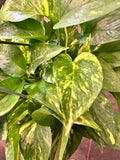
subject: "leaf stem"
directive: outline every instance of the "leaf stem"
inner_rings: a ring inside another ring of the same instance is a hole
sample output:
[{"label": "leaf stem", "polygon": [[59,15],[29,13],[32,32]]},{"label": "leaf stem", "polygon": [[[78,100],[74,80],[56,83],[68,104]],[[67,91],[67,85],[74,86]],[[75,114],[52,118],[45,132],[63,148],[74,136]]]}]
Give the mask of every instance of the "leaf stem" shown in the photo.
[{"label": "leaf stem", "polygon": [[3,87],[0,87],[0,91],[3,92],[10,94],[12,94],[17,95],[23,98],[27,99],[27,95],[19,93],[18,92],[12,91]]},{"label": "leaf stem", "polygon": [[[65,32],[65,38],[66,36],[65,45],[66,49],[68,46],[68,32],[66,27],[64,28]],[[65,50],[65,53],[67,53],[67,50]]]},{"label": "leaf stem", "polygon": [[31,46],[31,44],[21,43],[16,42],[12,42],[2,41],[0,39],[0,44],[6,44],[17,45],[30,46]]}]

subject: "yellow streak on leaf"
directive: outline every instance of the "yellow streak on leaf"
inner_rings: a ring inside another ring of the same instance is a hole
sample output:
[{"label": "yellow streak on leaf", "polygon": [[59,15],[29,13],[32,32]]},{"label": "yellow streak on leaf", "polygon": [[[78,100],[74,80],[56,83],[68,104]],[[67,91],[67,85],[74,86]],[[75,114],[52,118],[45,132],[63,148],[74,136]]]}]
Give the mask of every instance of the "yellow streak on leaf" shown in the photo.
[{"label": "yellow streak on leaf", "polygon": [[112,133],[111,133],[109,129],[107,129],[107,131],[109,134],[110,139],[113,145],[114,143],[115,145],[115,140]]}]

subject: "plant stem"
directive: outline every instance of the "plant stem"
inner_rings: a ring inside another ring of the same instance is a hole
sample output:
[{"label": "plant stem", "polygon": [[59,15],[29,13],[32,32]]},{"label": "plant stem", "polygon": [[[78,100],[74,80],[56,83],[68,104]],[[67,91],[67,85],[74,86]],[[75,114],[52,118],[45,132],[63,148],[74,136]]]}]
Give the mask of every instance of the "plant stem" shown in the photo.
[{"label": "plant stem", "polygon": [[31,44],[21,43],[16,42],[12,42],[2,41],[0,39],[0,44],[4,44],[17,45],[30,46],[31,46]]},{"label": "plant stem", "polygon": [[[68,32],[66,27],[64,28],[65,32],[66,39],[65,42],[65,46],[67,49],[68,45]],[[65,53],[67,53],[67,50],[65,50]]]},{"label": "plant stem", "polygon": [[0,91],[3,92],[10,94],[18,95],[19,96],[23,98],[27,99],[27,95],[22,94],[14,91],[12,91],[3,87],[0,87]]}]

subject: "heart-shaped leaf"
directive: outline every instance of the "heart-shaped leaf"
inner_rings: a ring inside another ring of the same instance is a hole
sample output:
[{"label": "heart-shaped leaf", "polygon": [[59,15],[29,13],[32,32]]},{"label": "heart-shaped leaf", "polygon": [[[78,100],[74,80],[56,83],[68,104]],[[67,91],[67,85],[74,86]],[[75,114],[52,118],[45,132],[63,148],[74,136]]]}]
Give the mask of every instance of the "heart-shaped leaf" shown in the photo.
[{"label": "heart-shaped leaf", "polygon": [[98,95],[102,87],[102,79],[103,81],[102,73],[102,69],[100,64],[96,57],[90,53],[86,52],[82,52],[72,63],[72,60],[70,56],[66,54],[62,54],[56,57],[53,67],[53,73],[54,75],[57,88],[58,97],[59,97],[61,105],[61,110],[64,120],[63,126],[64,125],[62,133],[61,145],[59,151],[60,152],[59,156],[59,160],[62,160],[63,156],[68,140],[70,130],[73,124],[78,117],[88,111],[94,101]]},{"label": "heart-shaped leaf", "polygon": [[92,54],[87,52],[83,52],[85,53],[81,53],[72,63],[72,60],[69,55],[65,54],[62,54],[56,57],[55,62],[54,60],[53,71],[57,88],[57,92],[61,103],[61,110],[64,114],[65,119],[70,117],[74,120],[73,121],[77,119],[80,115],[84,114],[90,107],[96,98],[100,91],[102,86],[102,69],[100,64],[96,57]]}]

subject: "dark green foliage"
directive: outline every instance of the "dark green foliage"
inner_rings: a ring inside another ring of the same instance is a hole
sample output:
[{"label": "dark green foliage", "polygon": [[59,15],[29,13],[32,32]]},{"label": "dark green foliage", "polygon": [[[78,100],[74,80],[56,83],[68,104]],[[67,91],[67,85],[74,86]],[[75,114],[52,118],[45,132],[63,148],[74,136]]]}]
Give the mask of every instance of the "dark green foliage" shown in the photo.
[{"label": "dark green foliage", "polygon": [[[6,150],[6,160],[20,160],[20,150],[22,160],[68,160],[69,158],[76,149],[81,141],[82,137],[86,137],[92,139],[98,143],[102,149],[107,145],[120,150],[120,114],[114,112],[110,103],[103,93],[104,90],[112,92],[120,108],[120,19],[120,4],[119,0],[65,0],[7,0],[5,4],[0,11],[1,18],[0,21],[0,140],[7,137]],[[51,19],[48,23],[44,21],[45,17]]]}]

